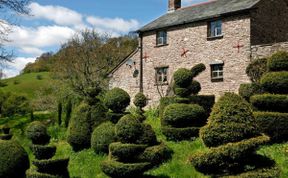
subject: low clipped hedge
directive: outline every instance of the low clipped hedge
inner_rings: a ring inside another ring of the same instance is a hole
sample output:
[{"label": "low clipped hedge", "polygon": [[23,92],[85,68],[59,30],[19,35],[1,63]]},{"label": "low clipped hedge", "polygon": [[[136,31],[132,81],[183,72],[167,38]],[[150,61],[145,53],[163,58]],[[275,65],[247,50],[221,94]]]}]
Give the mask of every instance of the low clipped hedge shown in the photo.
[{"label": "low clipped hedge", "polygon": [[281,112],[288,112],[288,95],[278,95],[268,94],[265,94],[261,95],[255,95],[250,98],[250,101],[255,108],[260,111],[264,111]]},{"label": "low clipped hedge", "polygon": [[193,80],[191,84],[184,88],[185,87],[181,87],[175,84],[173,87],[173,90],[176,95],[182,97],[187,97],[191,95],[197,95],[201,90],[201,84],[197,81]]},{"label": "low clipped hedge", "polygon": [[26,152],[19,144],[14,141],[8,141],[0,140],[0,154],[1,152],[0,161],[0,177],[3,178],[24,178],[25,176],[25,172],[29,167],[30,163],[29,162],[28,154]]},{"label": "low clipped hedge", "polygon": [[37,145],[33,145],[30,147],[33,153],[33,154],[37,160],[48,159],[52,158],[55,155],[56,151],[56,146],[47,146]]},{"label": "low clipped hedge", "polygon": [[165,108],[164,115],[163,113],[162,125],[170,126],[178,128],[194,126],[195,127],[200,126],[199,123],[203,123],[203,121],[201,121],[205,119],[205,110],[201,106],[194,104],[171,104]]},{"label": "low clipped hedge", "polygon": [[269,136],[270,136],[272,142],[276,142],[287,141],[288,139],[288,113],[267,112],[266,112],[255,112],[254,115],[257,125],[261,132],[266,134]]},{"label": "low clipped hedge", "polygon": [[136,94],[133,102],[135,106],[140,107],[138,108],[142,108],[146,106],[147,104],[147,99],[145,95],[141,92],[137,94]]},{"label": "low clipped hedge", "polygon": [[103,172],[107,175],[111,177],[124,178],[133,178],[143,174],[143,173],[151,168],[151,163],[122,163],[114,161],[105,161],[101,163],[101,168]]},{"label": "low clipped hedge", "polygon": [[258,94],[263,94],[263,90],[261,86],[257,83],[251,83],[249,84],[241,84],[239,90],[239,95],[243,97],[246,101],[249,101],[251,96]]},{"label": "low clipped hedge", "polygon": [[271,72],[263,75],[260,82],[261,85],[265,91],[270,93],[277,94],[288,94],[288,71],[283,71],[285,72]]},{"label": "low clipped hedge", "polygon": [[135,142],[138,144],[143,144],[147,145],[151,146],[149,145],[154,145],[158,143],[157,140],[157,139],[156,135],[152,127],[150,126],[152,125],[144,124],[142,126],[142,133],[138,140]]},{"label": "low clipped hedge", "polygon": [[45,145],[45,144],[49,143],[50,139],[50,137],[47,132],[47,129],[45,125],[39,121],[34,121],[29,124],[26,129],[26,136],[30,139],[31,139],[33,144]]},{"label": "low clipped hedge", "polygon": [[236,169],[236,170],[240,167],[250,162],[249,157],[251,156],[250,160],[254,156],[250,154],[253,154],[258,147],[269,142],[269,136],[260,136],[234,143],[229,143],[225,145],[213,148],[206,152],[201,152],[193,155],[190,159],[191,163],[195,167],[197,171],[204,172],[208,174],[231,172]]},{"label": "low clipped hedge", "polygon": [[113,88],[113,89],[107,92],[104,98],[104,104],[110,109],[114,112],[119,113],[123,112],[130,103],[130,97],[128,93],[122,89],[118,88]]},{"label": "low clipped hedge", "polygon": [[222,178],[275,178],[280,177],[281,171],[277,166],[270,166],[272,167],[257,168],[259,169],[249,171],[239,174],[231,176],[225,176]]},{"label": "low clipped hedge", "polygon": [[115,127],[116,134],[118,139],[123,143],[134,143],[138,140],[142,133],[142,126],[141,122],[137,119],[132,116],[134,115],[125,115],[119,120]]},{"label": "low clipped hedge", "polygon": [[184,88],[188,87],[191,83],[193,78],[192,73],[189,69],[181,68],[177,70],[173,75],[174,80],[175,84],[176,85],[180,88]]},{"label": "low clipped hedge", "polygon": [[162,126],[161,129],[162,133],[166,136],[167,140],[175,141],[188,140],[192,140],[199,136],[199,127],[193,127],[179,128],[175,128],[167,126]]},{"label": "low clipped hedge", "polygon": [[67,169],[69,161],[69,158],[65,158],[61,159],[57,159],[41,160],[35,160],[31,162],[37,167],[37,171],[41,173],[44,173],[53,175],[57,175],[65,177],[69,177],[68,171]]},{"label": "low clipped hedge", "polygon": [[116,142],[111,144],[110,143],[109,150],[110,159],[116,160],[120,162],[128,163],[132,163],[133,162],[137,159],[138,155],[142,153],[147,147],[147,145],[133,144],[124,144],[120,142]]},{"label": "low clipped hedge", "polygon": [[206,66],[202,63],[198,64],[191,68],[192,76],[193,78],[197,76],[202,72],[206,70]]},{"label": "low clipped hedge", "polygon": [[62,176],[52,175],[43,173],[31,172],[27,172],[26,174],[26,178],[62,178]]},{"label": "low clipped hedge", "polygon": [[111,122],[107,122],[103,123],[94,129],[91,139],[91,146],[95,153],[108,153],[109,149],[109,144],[110,144],[116,140],[115,127],[115,125]]},{"label": "low clipped hedge", "polygon": [[284,51],[280,51],[274,54],[268,59],[267,66],[270,72],[271,71],[288,71],[288,53]]},{"label": "low clipped hedge", "polygon": [[188,98],[174,97],[163,97],[160,99],[159,110],[159,114],[160,118],[162,118],[164,111],[166,107],[167,106],[174,103],[184,103],[189,104],[189,102],[190,102]]}]

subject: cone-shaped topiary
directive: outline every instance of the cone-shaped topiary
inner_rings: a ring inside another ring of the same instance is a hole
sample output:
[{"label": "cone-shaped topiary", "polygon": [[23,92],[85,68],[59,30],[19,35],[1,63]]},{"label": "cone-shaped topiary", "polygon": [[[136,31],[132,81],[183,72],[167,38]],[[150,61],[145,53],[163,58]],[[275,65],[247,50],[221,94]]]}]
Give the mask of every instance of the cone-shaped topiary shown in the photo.
[{"label": "cone-shaped topiary", "polygon": [[226,93],[214,106],[207,125],[200,130],[200,136],[207,147],[214,147],[205,152],[200,152],[191,156],[190,160],[193,166],[199,171],[203,173],[214,177],[231,176],[248,174],[252,177],[259,177],[259,169],[263,170],[263,174],[272,175],[271,177],[276,177],[279,175],[279,171],[275,165],[275,162],[263,156],[257,155],[256,151],[258,147],[269,142],[269,136],[261,135],[257,129],[250,105],[241,97],[232,93]]},{"label": "cone-shaped topiary", "polygon": [[111,177],[125,178],[140,177],[146,171],[162,163],[171,158],[172,151],[165,145],[157,142],[155,134],[151,127],[140,122],[139,119],[134,116],[130,115],[126,115],[122,117],[116,125],[116,134],[120,142],[116,142],[109,145],[109,156],[108,160],[101,163],[101,168],[104,173]]},{"label": "cone-shaped topiary", "polygon": [[50,139],[50,137],[47,132],[47,129],[45,125],[39,121],[34,121],[29,124],[26,129],[26,135],[30,140],[31,138],[32,143],[35,144],[45,145],[45,144],[49,143]]},{"label": "cone-shaped topiary", "polygon": [[28,155],[24,149],[17,143],[14,141],[12,141],[0,140],[0,154],[1,152],[0,161],[0,177],[3,178],[24,178],[25,176],[25,172],[29,167],[29,160]]},{"label": "cone-shaped topiary", "polygon": [[128,93],[122,89],[118,88],[113,88],[113,89],[107,92],[104,99],[104,104],[115,113],[119,113],[123,112],[130,103],[130,97]]}]

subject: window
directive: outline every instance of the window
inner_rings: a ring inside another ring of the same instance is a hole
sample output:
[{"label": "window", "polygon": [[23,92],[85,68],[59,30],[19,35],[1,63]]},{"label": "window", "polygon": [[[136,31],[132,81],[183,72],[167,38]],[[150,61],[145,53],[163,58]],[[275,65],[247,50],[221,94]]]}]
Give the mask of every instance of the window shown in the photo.
[{"label": "window", "polygon": [[156,44],[157,46],[166,45],[167,43],[167,32],[165,31],[159,31],[158,33],[157,31],[156,40]]},{"label": "window", "polygon": [[168,67],[158,67],[160,68],[155,68],[155,72],[156,72],[155,76],[156,82],[157,85],[168,84]]},{"label": "window", "polygon": [[213,64],[215,65],[211,65],[211,80],[214,81],[223,81],[223,64]]},{"label": "window", "polygon": [[222,21],[220,20],[216,20],[218,21],[213,21],[209,22],[208,27],[208,37],[218,37],[222,36]]}]

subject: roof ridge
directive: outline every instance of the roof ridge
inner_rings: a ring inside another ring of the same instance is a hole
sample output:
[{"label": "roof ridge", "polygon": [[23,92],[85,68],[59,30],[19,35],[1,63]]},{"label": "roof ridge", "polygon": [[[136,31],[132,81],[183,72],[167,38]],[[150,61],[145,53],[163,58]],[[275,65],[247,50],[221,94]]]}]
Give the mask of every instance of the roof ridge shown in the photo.
[{"label": "roof ridge", "polygon": [[189,6],[181,7],[179,10],[190,8],[191,8],[195,7],[209,4],[218,1],[216,0],[207,0],[209,1],[199,3],[193,4]]}]

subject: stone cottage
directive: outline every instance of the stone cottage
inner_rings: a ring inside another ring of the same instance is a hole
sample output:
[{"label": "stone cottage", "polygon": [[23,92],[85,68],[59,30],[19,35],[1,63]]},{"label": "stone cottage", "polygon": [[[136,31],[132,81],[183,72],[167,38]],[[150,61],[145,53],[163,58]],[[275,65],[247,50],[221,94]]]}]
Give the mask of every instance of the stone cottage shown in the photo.
[{"label": "stone cottage", "polygon": [[201,94],[213,94],[219,96],[226,92],[238,92],[239,84],[250,82],[245,72],[246,67],[251,60],[269,55],[278,50],[288,50],[288,0],[221,0],[211,1],[187,7],[181,7],[181,0],[168,0],[168,12],[162,16],[141,28],[137,31],[139,35],[139,47],[111,71],[110,76],[110,87],[120,87],[127,91],[132,97],[139,91],[143,92],[149,99],[149,106],[158,104],[160,97],[167,95],[167,91],[171,82],[173,74],[178,68],[190,68],[195,65],[201,63],[205,63],[207,70],[197,77],[202,86]]}]

